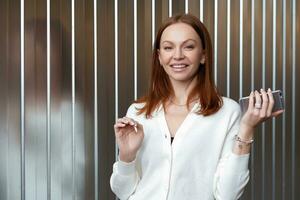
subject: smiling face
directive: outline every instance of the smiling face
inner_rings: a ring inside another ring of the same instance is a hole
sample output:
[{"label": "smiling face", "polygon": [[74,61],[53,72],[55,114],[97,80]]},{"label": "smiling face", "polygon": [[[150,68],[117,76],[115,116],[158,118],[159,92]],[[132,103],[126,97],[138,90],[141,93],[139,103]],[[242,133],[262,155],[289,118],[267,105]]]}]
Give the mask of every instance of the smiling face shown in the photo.
[{"label": "smiling face", "polygon": [[184,23],[179,22],[169,26],[163,31],[160,42],[160,48],[158,51],[159,60],[165,71],[168,75],[172,83],[173,82],[187,82],[193,79],[198,71],[200,64],[205,64],[205,56],[201,41],[199,36],[195,30],[189,25]]}]

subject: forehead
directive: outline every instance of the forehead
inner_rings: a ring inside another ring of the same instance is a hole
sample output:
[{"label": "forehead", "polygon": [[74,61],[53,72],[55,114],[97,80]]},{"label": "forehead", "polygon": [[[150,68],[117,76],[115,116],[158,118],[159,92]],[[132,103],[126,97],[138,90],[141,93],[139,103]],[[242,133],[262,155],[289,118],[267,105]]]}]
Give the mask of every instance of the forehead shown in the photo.
[{"label": "forehead", "polygon": [[189,25],[185,23],[179,22],[180,23],[176,23],[169,26],[163,31],[161,38],[161,42],[167,41],[176,42],[187,41],[185,40],[191,39],[196,41],[200,41],[200,37],[199,36],[192,26]]}]

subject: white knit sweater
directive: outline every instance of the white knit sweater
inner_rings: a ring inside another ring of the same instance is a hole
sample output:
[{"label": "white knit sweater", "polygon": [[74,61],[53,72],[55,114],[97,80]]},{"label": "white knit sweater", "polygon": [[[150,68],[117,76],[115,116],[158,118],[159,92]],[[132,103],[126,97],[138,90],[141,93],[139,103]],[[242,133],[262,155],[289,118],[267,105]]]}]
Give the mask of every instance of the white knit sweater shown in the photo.
[{"label": "white knit sweater", "polygon": [[223,98],[224,106],[216,113],[206,117],[194,113],[199,108],[199,104],[196,104],[178,129],[172,145],[170,143],[170,135],[162,106],[155,111],[150,119],[146,119],[144,115],[136,115],[136,108],[141,107],[141,104],[133,104],[128,108],[127,116],[134,119],[143,125],[145,136],[141,147],[138,152],[136,159],[130,163],[126,163],[119,161],[114,164],[113,171],[110,182],[112,190],[121,200],[208,200],[216,199],[221,200],[232,200],[237,199],[242,195],[243,190],[249,179],[249,173],[248,166],[249,154],[238,156],[232,152],[234,141],[234,136],[239,132],[239,124],[241,115],[239,105],[234,101],[228,98]]}]

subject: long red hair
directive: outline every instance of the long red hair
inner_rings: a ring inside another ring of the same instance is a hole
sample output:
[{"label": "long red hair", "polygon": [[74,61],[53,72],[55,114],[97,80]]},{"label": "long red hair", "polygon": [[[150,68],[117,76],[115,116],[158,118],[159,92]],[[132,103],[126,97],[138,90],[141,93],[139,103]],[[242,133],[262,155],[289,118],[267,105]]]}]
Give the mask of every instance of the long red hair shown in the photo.
[{"label": "long red hair", "polygon": [[212,49],[212,43],[208,31],[198,18],[190,14],[180,14],[169,18],[164,22],[158,31],[155,41],[152,56],[152,70],[149,90],[147,95],[137,100],[136,103],[145,103],[143,107],[139,109],[138,114],[145,114],[148,119],[155,109],[162,104],[164,106],[170,97],[174,96],[174,90],[167,74],[164,70],[159,61],[158,51],[160,47],[161,38],[162,34],[167,27],[173,24],[181,22],[189,25],[196,31],[200,38],[205,55],[205,64],[200,64],[199,69],[196,75],[197,77],[197,83],[189,95],[187,101],[187,107],[195,97],[199,97],[201,106],[197,113],[206,116],[216,113],[222,106],[223,102],[221,97],[217,90],[213,80],[213,75],[212,68],[213,64]]}]

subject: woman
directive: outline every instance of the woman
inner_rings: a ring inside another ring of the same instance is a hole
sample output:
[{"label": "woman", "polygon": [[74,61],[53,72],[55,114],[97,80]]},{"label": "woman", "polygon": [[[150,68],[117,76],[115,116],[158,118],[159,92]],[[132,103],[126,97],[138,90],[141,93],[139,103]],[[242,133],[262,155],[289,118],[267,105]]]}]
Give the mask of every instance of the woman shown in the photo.
[{"label": "woman", "polygon": [[212,47],[210,38],[207,30],[197,18],[188,14],[170,17],[159,29],[154,46],[151,83],[148,95],[140,99],[129,107],[126,117],[118,119],[114,126],[117,143],[119,147],[119,161],[114,164],[111,179],[111,187],[113,191],[120,199],[141,200],[157,200],[168,199],[172,200],[219,199],[225,200],[238,199],[242,194],[243,190],[249,179],[248,160],[255,127],[264,120],[282,113],[283,111],[272,113],[274,102],[271,90],[251,92],[248,109],[242,118],[239,105],[233,100],[220,96],[215,87],[212,76]]}]

